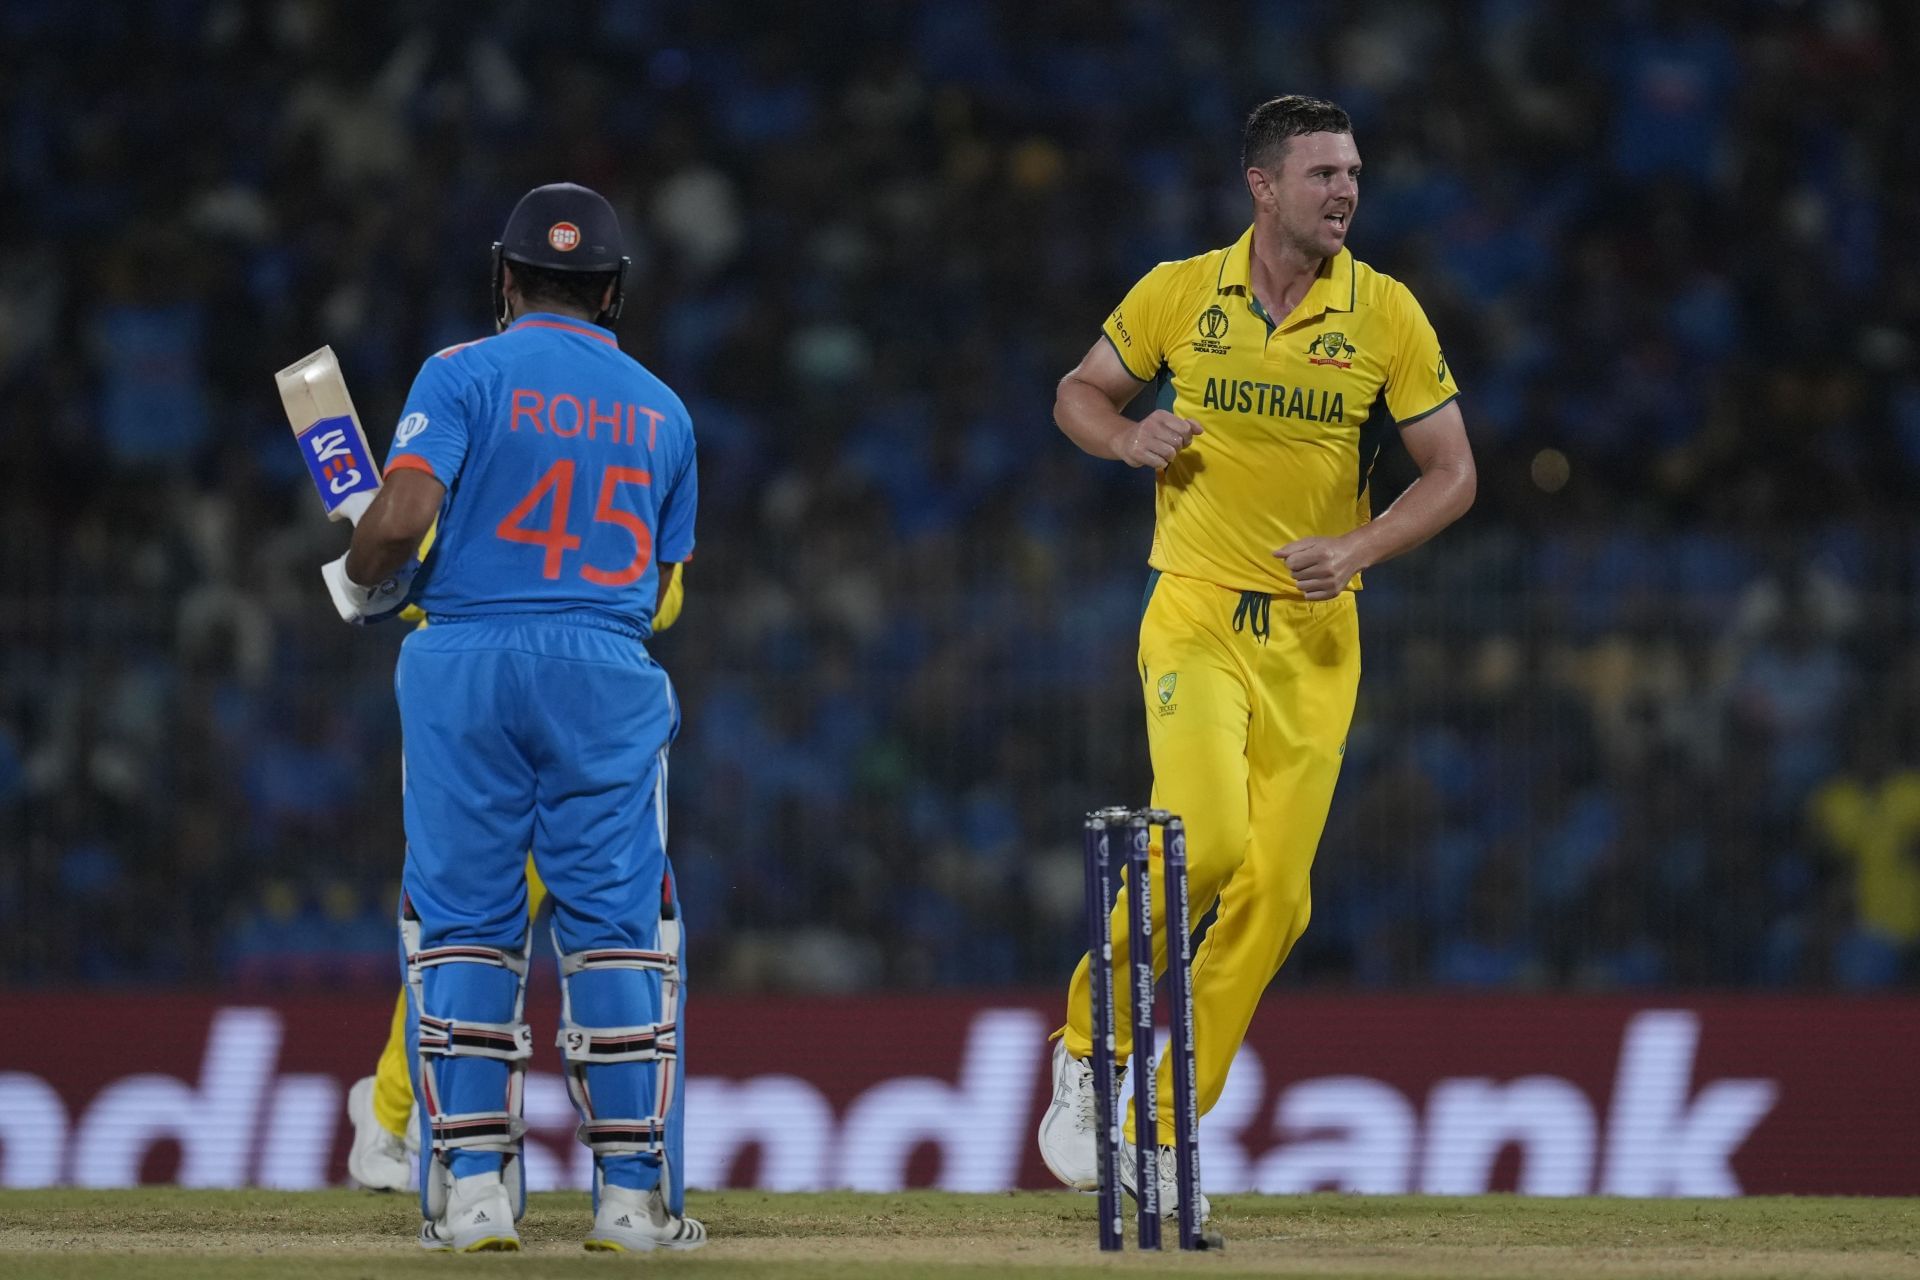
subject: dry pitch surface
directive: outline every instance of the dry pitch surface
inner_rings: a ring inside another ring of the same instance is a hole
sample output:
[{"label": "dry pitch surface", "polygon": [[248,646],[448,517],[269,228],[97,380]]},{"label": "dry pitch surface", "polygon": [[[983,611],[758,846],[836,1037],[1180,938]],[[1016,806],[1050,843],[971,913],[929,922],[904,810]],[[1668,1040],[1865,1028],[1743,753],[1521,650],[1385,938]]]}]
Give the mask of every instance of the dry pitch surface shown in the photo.
[{"label": "dry pitch surface", "polygon": [[522,1226],[525,1253],[464,1258],[422,1255],[412,1242],[417,1216],[412,1199],[346,1191],[296,1193],[145,1190],[0,1192],[0,1278],[312,1278],[573,1276],[631,1266],[702,1276],[873,1278],[990,1275],[994,1280],[1111,1271],[1137,1275],[1392,1277],[1719,1278],[1920,1277],[1920,1200],[1770,1199],[1719,1201],[1536,1200],[1507,1197],[1221,1197],[1214,1221],[1229,1240],[1224,1253],[1101,1256],[1093,1244],[1092,1198],[1060,1192],[973,1196],[936,1193],[785,1195],[744,1192],[693,1195],[689,1208],[709,1224],[714,1241],[697,1253],[627,1257],[585,1254],[578,1245],[588,1217],[584,1195],[536,1195]]}]

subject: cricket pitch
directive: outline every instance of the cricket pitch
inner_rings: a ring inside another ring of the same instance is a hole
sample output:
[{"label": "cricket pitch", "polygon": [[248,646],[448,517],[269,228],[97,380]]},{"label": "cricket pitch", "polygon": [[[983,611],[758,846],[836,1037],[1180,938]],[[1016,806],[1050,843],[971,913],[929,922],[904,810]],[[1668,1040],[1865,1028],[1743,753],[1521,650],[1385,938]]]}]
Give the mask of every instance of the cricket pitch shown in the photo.
[{"label": "cricket pitch", "polygon": [[534,1195],[522,1227],[524,1253],[460,1258],[423,1254],[412,1241],[419,1220],[413,1197],[352,1192],[199,1191],[155,1189],[0,1191],[0,1275],[65,1280],[140,1276],[160,1280],[309,1277],[576,1276],[623,1263],[669,1268],[677,1275],[851,1279],[992,1274],[993,1280],[1090,1273],[1426,1278],[1761,1278],[1920,1276],[1920,1199],[1755,1198],[1735,1200],[1524,1199],[1515,1197],[1217,1197],[1213,1224],[1228,1240],[1224,1253],[1100,1255],[1095,1245],[1092,1198],[1063,1192],[966,1195],[929,1192],[854,1194],[694,1193],[688,1210],[707,1222],[713,1241],[701,1252],[621,1259],[580,1250],[589,1210],[583,1194]]}]

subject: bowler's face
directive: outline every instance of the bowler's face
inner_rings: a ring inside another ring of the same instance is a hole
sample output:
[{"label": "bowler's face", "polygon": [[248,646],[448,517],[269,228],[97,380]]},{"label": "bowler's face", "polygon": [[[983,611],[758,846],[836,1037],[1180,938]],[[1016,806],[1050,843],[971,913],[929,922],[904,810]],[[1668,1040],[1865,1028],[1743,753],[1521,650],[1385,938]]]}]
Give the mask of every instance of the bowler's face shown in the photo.
[{"label": "bowler's face", "polygon": [[1326,258],[1335,255],[1344,244],[1358,202],[1361,162],[1351,134],[1320,132],[1291,138],[1281,162],[1275,169],[1262,171],[1266,178],[1264,199],[1257,183],[1254,195],[1274,211],[1284,236],[1309,257]]}]

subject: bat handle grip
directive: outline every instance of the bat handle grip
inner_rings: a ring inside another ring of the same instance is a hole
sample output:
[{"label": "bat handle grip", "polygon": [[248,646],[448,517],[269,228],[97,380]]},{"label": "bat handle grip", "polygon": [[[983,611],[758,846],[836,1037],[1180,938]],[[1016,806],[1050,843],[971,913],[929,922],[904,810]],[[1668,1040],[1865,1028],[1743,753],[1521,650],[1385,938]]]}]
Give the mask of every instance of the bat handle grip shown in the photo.
[{"label": "bat handle grip", "polygon": [[373,502],[377,491],[361,491],[350,495],[339,503],[329,515],[332,520],[346,519],[355,526]]}]

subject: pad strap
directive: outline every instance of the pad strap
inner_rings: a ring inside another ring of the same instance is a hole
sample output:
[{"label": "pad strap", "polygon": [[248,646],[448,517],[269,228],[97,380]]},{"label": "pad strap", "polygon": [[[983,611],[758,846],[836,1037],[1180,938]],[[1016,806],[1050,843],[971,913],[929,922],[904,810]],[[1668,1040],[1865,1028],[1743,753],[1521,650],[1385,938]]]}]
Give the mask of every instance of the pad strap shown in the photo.
[{"label": "pad strap", "polygon": [[637,1119],[588,1119],[577,1128],[577,1137],[598,1156],[625,1154],[658,1154],[662,1152],[666,1127],[664,1118],[656,1116]]},{"label": "pad strap", "polygon": [[422,1012],[419,1018],[419,1050],[424,1055],[487,1057],[512,1062],[528,1060],[533,1054],[532,1028],[524,1022],[496,1023],[438,1017]]},{"label": "pad strap", "polygon": [[526,954],[477,944],[459,944],[411,951],[409,958],[414,967],[423,968],[452,963],[478,963],[508,969],[524,980],[528,967]]},{"label": "pad strap", "polygon": [[629,1062],[650,1062],[677,1057],[677,1023],[667,1022],[617,1028],[598,1028],[569,1025],[562,1026],[556,1041],[568,1062],[595,1065]]},{"label": "pad strap", "polygon": [[664,951],[617,948],[607,948],[563,954],[561,960],[563,978],[588,969],[628,969],[678,973],[676,954]]},{"label": "pad strap", "polygon": [[431,1117],[432,1146],[436,1154],[458,1149],[518,1154],[520,1140],[526,1129],[526,1123],[518,1116],[506,1111],[477,1112]]}]

